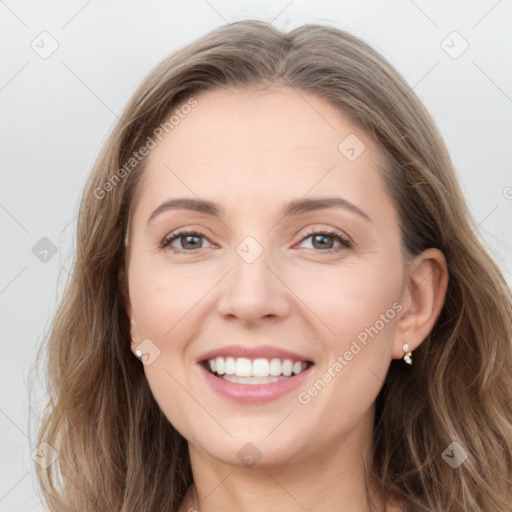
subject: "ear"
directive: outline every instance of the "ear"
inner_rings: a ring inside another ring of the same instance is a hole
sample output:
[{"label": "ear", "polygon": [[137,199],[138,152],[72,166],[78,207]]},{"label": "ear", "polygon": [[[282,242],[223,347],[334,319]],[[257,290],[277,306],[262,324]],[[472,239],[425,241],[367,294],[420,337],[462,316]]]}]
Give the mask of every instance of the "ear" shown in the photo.
[{"label": "ear", "polygon": [[392,349],[392,357],[398,359],[402,358],[404,354],[402,347],[404,343],[408,344],[411,351],[415,350],[426,338],[431,331],[444,305],[449,276],[446,260],[443,253],[437,249],[431,248],[418,255],[407,269],[404,289],[400,302],[403,307],[397,326],[396,335]]},{"label": "ear", "polygon": [[134,316],[129,294],[129,288],[127,276],[125,267],[123,266],[120,270],[118,276],[120,290],[123,297],[124,306],[128,317],[130,321],[131,346],[133,352],[136,346],[140,342],[138,334],[138,327]]}]

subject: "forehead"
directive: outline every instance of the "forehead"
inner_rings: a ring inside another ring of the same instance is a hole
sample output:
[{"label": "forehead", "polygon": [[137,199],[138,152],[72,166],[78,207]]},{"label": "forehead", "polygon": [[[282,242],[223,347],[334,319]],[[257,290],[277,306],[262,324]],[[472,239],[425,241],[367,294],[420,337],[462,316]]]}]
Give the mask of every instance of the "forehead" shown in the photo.
[{"label": "forehead", "polygon": [[320,195],[344,193],[354,201],[364,201],[384,191],[378,170],[382,156],[370,134],[356,125],[337,108],[316,95],[292,88],[272,86],[268,88],[240,89],[221,89],[204,92],[196,96],[197,105],[181,116],[179,122],[150,152],[139,192],[141,202],[151,204],[171,197],[194,196],[226,202],[232,201],[247,208],[261,209],[262,201],[281,202],[306,195]]},{"label": "forehead", "polygon": [[[292,157],[297,161],[304,157],[325,161],[336,159],[339,155],[339,143],[347,136],[356,132],[367,145],[373,145],[370,136],[357,127],[338,109],[322,98],[295,88],[272,86],[267,88],[237,89],[221,89],[203,92],[196,98],[197,104],[172,130],[161,145],[176,150],[175,162],[181,157],[193,156],[208,160],[220,160],[252,163],[273,160],[282,156],[288,159]],[[159,153],[158,149],[150,155],[150,160]]]}]

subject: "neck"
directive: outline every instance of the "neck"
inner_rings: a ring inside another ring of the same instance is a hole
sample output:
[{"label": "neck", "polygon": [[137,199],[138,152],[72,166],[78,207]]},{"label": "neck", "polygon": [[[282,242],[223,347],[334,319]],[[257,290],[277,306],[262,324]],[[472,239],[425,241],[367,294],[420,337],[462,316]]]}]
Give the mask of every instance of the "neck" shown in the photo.
[{"label": "neck", "polygon": [[[299,453],[285,463],[250,467],[229,465],[209,457],[207,453],[193,445],[189,446],[194,482],[180,508],[180,512],[212,512],[222,510],[236,510],[242,512],[254,512],[264,510],[268,512],[296,512],[302,510],[313,512],[329,510],[357,512],[371,512],[384,509],[382,499],[370,489],[367,493],[367,484],[365,468],[368,464],[367,459],[367,450],[361,450],[360,440],[353,437],[362,435],[360,431],[347,436],[334,446],[329,446],[321,452],[317,449],[314,453]],[[399,511],[399,508],[388,507],[389,511]]]}]

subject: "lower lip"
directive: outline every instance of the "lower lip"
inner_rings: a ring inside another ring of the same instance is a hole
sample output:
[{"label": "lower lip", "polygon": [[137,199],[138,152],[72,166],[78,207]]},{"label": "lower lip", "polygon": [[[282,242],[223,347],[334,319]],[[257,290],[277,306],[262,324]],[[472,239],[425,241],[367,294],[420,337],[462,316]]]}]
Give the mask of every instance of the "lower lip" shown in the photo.
[{"label": "lower lip", "polygon": [[229,382],[212,374],[199,363],[200,369],[206,380],[215,392],[223,397],[239,403],[254,404],[261,404],[275,400],[291,392],[299,387],[309,375],[313,365],[311,365],[301,373],[287,379],[265,384],[242,384]]}]

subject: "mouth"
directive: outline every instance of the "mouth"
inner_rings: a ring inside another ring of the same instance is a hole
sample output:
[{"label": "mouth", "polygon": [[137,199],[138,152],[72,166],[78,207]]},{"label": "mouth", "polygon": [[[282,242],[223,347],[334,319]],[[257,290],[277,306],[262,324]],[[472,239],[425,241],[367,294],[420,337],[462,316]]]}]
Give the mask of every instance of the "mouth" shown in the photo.
[{"label": "mouth", "polygon": [[290,394],[305,383],[311,377],[314,364],[307,356],[270,345],[257,346],[229,345],[212,350],[202,355],[196,362],[205,384],[218,395],[225,399],[243,404],[252,405],[267,403]]},{"label": "mouth", "polygon": [[204,360],[200,362],[206,370],[212,375],[227,382],[238,384],[258,385],[274,383],[280,381],[292,379],[306,370],[313,365],[312,361],[287,358],[282,359],[277,357],[269,358],[256,358],[224,356],[217,356],[217,357]]}]

